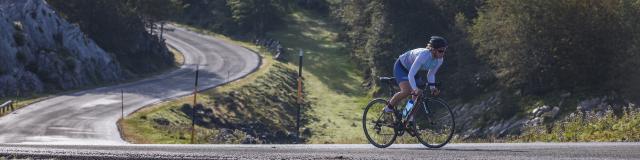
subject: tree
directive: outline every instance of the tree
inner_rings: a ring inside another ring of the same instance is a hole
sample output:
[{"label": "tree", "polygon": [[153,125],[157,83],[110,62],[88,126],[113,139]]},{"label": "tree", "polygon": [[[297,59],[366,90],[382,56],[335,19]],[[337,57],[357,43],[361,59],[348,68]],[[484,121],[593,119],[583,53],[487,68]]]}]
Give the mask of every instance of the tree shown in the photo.
[{"label": "tree", "polygon": [[283,2],[275,0],[227,0],[227,4],[231,11],[233,20],[239,25],[242,30],[247,31],[253,31],[255,35],[262,35],[271,27],[273,27],[282,22],[281,18],[283,9],[282,6],[286,6]]},{"label": "tree", "polygon": [[115,59],[119,62],[121,66],[129,71],[128,73],[138,74],[152,72],[173,65],[173,56],[170,55],[164,43],[153,37],[145,31],[145,24],[141,18],[139,13],[133,8],[128,1],[96,0],[87,1],[83,0],[48,0],[47,2],[51,5],[69,21],[78,24],[81,30],[85,33],[107,52],[113,53]]},{"label": "tree", "polygon": [[160,32],[159,39],[163,39],[162,35],[164,28],[165,23],[166,25],[166,20],[170,19],[174,15],[181,11],[181,2],[176,0],[129,0],[127,3],[134,12],[138,13],[145,24],[150,31],[149,32],[150,34],[154,34],[154,29],[156,24],[160,22]]},{"label": "tree", "polygon": [[615,78],[609,74],[615,64],[613,57],[624,53],[632,37],[628,33],[628,28],[623,27],[620,11],[621,1],[573,0],[551,1],[534,1],[518,0],[512,1],[490,0],[479,14],[472,31],[472,40],[478,49],[478,53],[490,61],[497,73],[502,85],[506,87],[520,90],[527,93],[542,94],[558,89],[569,90],[595,90],[607,88],[607,82]]}]

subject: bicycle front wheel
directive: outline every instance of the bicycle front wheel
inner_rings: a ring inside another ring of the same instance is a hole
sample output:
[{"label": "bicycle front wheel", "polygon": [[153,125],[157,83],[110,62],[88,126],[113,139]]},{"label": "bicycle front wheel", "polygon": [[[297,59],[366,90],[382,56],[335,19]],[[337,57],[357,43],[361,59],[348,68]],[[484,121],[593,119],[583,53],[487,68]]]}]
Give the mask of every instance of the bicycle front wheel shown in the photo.
[{"label": "bicycle front wheel", "polygon": [[385,148],[391,145],[395,140],[397,136],[395,129],[396,119],[393,113],[385,113],[384,108],[387,104],[386,100],[382,99],[373,99],[367,106],[364,111],[362,122],[363,127],[365,135],[371,144],[379,148]]},{"label": "bicycle front wheel", "polygon": [[447,103],[440,99],[430,99],[424,103],[419,104],[421,105],[416,106],[418,110],[415,115],[415,123],[413,123],[416,132],[416,136],[419,141],[424,145],[430,148],[439,148],[445,145],[450,141],[452,137],[454,132],[455,122],[455,118],[453,113]]}]

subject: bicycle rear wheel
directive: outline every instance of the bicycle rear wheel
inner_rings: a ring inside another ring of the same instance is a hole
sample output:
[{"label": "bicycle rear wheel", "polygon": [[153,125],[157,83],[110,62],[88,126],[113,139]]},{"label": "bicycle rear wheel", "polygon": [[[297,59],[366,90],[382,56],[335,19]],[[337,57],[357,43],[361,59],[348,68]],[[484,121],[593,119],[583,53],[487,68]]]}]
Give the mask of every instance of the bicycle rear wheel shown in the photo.
[{"label": "bicycle rear wheel", "polygon": [[451,139],[453,135],[455,126],[455,118],[453,113],[447,103],[440,99],[430,99],[426,101],[426,104],[422,103],[415,107],[419,107],[415,114],[415,123],[413,123],[416,134],[417,139],[424,145],[430,148],[439,148],[447,144]]},{"label": "bicycle rear wheel", "polygon": [[365,135],[371,144],[379,148],[385,148],[391,145],[395,140],[397,136],[396,134],[395,127],[396,117],[391,113],[385,113],[384,108],[387,104],[386,100],[382,99],[373,99],[367,106],[364,111],[362,122]]}]

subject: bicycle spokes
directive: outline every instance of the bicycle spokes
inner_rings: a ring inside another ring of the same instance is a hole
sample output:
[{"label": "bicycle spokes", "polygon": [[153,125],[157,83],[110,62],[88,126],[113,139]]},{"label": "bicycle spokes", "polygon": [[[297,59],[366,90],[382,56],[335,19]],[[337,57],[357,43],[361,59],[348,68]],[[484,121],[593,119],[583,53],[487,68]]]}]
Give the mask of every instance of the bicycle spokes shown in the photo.
[{"label": "bicycle spokes", "polygon": [[426,106],[419,111],[415,118],[416,118],[415,128],[417,133],[417,137],[419,141],[428,147],[436,148],[444,146],[451,138],[454,130],[455,124],[454,120],[453,113],[449,108],[447,104],[442,101],[438,100],[430,100]]},{"label": "bicycle spokes", "polygon": [[395,119],[393,113],[384,113],[384,107],[386,107],[386,101],[381,99],[376,99],[368,104],[363,115],[363,128],[366,136],[370,143],[377,147],[383,148],[388,146],[392,144],[396,137],[394,123]]}]

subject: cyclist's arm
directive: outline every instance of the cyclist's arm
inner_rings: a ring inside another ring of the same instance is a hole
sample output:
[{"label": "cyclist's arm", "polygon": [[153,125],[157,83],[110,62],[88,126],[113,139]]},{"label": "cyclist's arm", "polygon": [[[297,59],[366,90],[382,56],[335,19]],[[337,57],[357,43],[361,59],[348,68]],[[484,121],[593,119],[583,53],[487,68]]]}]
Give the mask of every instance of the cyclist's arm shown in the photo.
[{"label": "cyclist's arm", "polygon": [[[431,83],[431,84],[435,83],[435,76],[440,66],[442,65],[443,61],[444,60],[440,59],[436,61],[438,62],[437,63],[435,68],[433,69],[429,69],[427,75],[427,80],[428,84]],[[435,89],[435,86],[431,85],[429,85],[430,89]]]},{"label": "cyclist's arm", "polygon": [[419,54],[414,61],[409,71],[408,76],[408,77],[412,90],[414,90],[418,89],[415,78],[415,76],[425,62],[427,61],[428,57],[423,54]]}]

